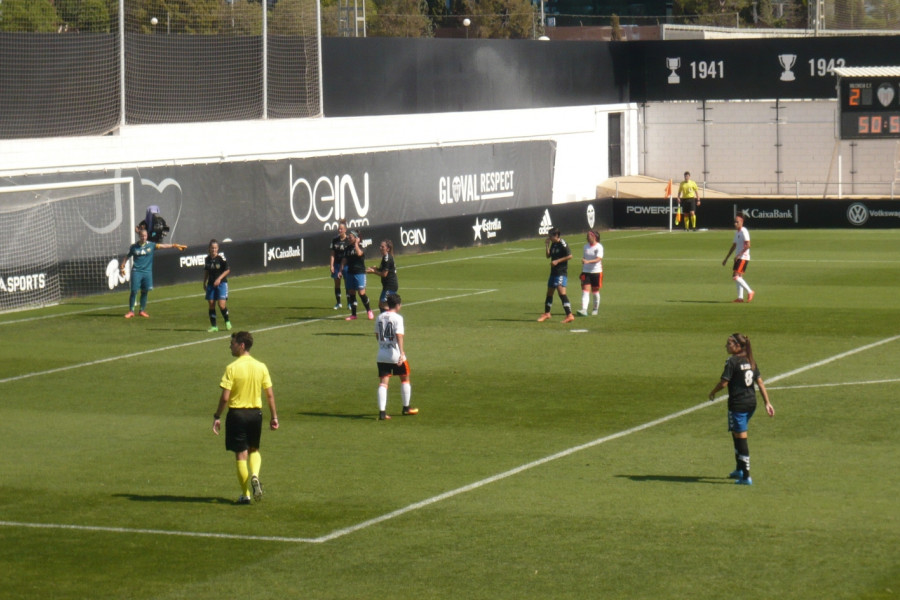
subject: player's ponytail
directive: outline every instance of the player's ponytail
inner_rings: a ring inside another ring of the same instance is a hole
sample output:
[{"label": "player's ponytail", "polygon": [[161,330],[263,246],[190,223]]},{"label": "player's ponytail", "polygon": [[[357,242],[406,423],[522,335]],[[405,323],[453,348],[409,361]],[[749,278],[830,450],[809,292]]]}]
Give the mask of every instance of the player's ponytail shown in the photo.
[{"label": "player's ponytail", "polygon": [[730,337],[739,345],[751,364],[754,371],[757,367],[755,360],[753,356],[751,343],[749,337],[739,333],[735,333]]}]

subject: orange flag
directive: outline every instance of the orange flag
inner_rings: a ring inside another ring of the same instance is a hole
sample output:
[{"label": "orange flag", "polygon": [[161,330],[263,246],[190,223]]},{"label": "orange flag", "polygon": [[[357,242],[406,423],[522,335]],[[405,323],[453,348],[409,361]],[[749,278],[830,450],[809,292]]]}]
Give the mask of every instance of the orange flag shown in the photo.
[{"label": "orange flag", "polygon": [[[676,225],[680,224],[681,219],[682,215],[681,210],[680,200],[679,198],[677,209],[675,216],[675,223]],[[672,180],[670,179],[666,187],[665,194],[666,198],[672,198]]]}]

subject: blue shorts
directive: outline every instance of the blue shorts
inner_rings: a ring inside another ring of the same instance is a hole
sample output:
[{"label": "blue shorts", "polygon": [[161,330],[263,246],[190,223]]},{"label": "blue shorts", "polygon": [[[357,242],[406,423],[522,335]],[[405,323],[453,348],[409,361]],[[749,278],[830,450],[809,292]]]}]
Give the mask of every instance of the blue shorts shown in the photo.
[{"label": "blue shorts", "polygon": [[397,290],[393,290],[383,289],[382,291],[379,299],[379,303],[384,304],[386,304],[387,298],[388,295],[397,293]]},{"label": "blue shorts", "polygon": [[346,267],[342,270],[338,264],[335,269],[331,274],[331,278],[336,280],[343,277],[346,277],[347,273],[346,271]]},{"label": "blue shorts", "polygon": [[131,291],[137,292],[138,291],[148,291],[153,289],[152,273],[148,272],[132,271],[131,276]]},{"label": "blue shorts", "polygon": [[561,287],[567,287],[567,275],[551,275],[548,279],[547,287],[550,289]]},{"label": "blue shorts", "polygon": [[738,412],[728,411],[728,431],[735,433],[743,433],[748,431],[749,422],[755,411],[745,412]]},{"label": "blue shorts", "polygon": [[363,273],[359,274],[346,274],[346,283],[345,283],[347,291],[353,291],[362,290],[366,288],[366,275]]},{"label": "blue shorts", "polygon": [[226,300],[228,296],[228,282],[223,282],[218,285],[220,286],[207,285],[206,290],[205,299],[209,301],[222,300]]}]

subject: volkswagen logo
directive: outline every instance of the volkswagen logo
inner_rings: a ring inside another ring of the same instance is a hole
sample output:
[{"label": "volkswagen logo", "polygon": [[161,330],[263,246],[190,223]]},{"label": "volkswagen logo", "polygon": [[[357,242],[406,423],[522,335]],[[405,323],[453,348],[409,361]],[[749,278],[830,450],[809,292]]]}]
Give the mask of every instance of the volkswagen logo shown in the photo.
[{"label": "volkswagen logo", "polygon": [[853,225],[860,226],[866,223],[869,218],[869,212],[866,206],[861,203],[852,203],[847,210],[847,217],[849,222]]}]

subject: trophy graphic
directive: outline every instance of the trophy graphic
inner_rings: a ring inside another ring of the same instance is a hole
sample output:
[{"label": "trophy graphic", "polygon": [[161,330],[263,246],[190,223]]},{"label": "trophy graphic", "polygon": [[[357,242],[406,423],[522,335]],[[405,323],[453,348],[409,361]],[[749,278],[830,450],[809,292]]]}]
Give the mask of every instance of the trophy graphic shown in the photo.
[{"label": "trophy graphic", "polygon": [[680,57],[666,57],[666,66],[671,72],[668,76],[668,84],[680,84],[680,78],[676,71],[681,65],[681,61]]},{"label": "trophy graphic", "polygon": [[797,58],[797,54],[780,54],[778,57],[779,62],[784,70],[780,77],[780,81],[795,81],[795,76],[792,70],[791,70],[795,63]]}]

